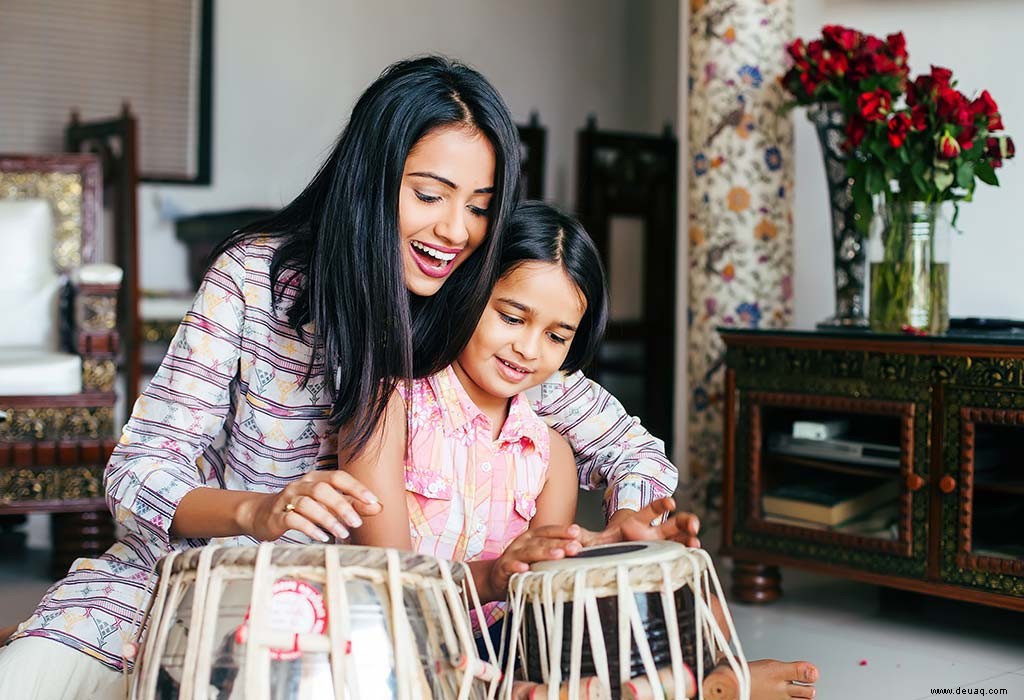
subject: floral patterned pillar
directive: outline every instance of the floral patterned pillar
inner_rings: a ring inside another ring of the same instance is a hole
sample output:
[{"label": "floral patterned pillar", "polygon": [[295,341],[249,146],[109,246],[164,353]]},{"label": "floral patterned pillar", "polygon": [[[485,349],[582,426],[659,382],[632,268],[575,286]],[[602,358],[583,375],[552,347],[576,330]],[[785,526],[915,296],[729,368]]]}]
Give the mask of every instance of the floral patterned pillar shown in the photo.
[{"label": "floral patterned pillar", "polygon": [[690,474],[699,493],[721,473],[724,396],[724,347],[715,327],[785,327],[791,317],[793,257],[791,196],[793,151],[791,121],[777,112],[785,100],[778,80],[786,68],[784,46],[793,36],[792,0],[691,0],[688,85],[689,121],[688,225],[689,245],[688,354],[688,454]]}]

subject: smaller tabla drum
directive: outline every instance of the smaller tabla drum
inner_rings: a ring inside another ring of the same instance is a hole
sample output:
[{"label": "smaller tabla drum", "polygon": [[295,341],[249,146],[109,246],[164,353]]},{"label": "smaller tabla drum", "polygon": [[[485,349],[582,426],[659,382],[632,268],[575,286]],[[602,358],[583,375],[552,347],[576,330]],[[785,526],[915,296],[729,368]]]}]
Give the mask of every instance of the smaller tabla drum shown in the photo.
[{"label": "smaller tabla drum", "polygon": [[[515,575],[511,580],[506,625],[507,654],[502,697],[593,699],[598,698],[682,698],[690,696],[749,699],[749,672],[708,553],[666,541],[604,545],[588,548],[575,557],[533,564],[530,572]],[[719,597],[727,630],[722,630],[713,613],[711,594]],[[704,680],[714,674],[711,684]]]},{"label": "smaller tabla drum", "polygon": [[359,699],[364,698],[485,698],[496,689],[500,670],[478,657],[467,607],[476,594],[469,595],[465,568],[427,556],[377,548],[337,545],[277,545],[265,543],[255,547],[206,547],[166,556],[158,566],[160,576],[131,685],[131,697],[142,700],[199,699],[297,700],[307,698]]}]

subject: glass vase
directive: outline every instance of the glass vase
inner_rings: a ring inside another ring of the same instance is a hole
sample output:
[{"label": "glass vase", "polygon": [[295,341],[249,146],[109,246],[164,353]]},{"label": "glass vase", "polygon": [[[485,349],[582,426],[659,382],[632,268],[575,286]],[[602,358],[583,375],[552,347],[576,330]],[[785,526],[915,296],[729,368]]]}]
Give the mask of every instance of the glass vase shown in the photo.
[{"label": "glass vase", "polygon": [[948,302],[949,227],[940,213],[941,204],[916,201],[909,202],[885,200],[877,205],[869,245],[871,290],[869,315],[871,329],[878,332],[943,333],[949,328]]},{"label": "glass vase", "polygon": [[822,152],[828,189],[831,214],[835,296],[835,315],[817,325],[821,327],[867,327],[868,321],[865,315],[866,255],[862,234],[857,230],[854,205],[851,190],[852,181],[847,174],[846,167],[847,156],[842,147],[845,136],[846,119],[838,103],[823,103],[809,106],[807,113],[817,132]]}]

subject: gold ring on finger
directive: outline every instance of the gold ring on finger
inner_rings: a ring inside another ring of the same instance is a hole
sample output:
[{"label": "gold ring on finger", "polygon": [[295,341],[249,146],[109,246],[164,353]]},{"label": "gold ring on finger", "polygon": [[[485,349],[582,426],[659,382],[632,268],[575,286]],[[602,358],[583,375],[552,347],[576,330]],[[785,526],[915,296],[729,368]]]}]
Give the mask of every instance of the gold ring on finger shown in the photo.
[{"label": "gold ring on finger", "polygon": [[287,503],[284,507],[284,512],[286,513],[290,513],[296,510],[296,506],[294,502],[295,501]]}]

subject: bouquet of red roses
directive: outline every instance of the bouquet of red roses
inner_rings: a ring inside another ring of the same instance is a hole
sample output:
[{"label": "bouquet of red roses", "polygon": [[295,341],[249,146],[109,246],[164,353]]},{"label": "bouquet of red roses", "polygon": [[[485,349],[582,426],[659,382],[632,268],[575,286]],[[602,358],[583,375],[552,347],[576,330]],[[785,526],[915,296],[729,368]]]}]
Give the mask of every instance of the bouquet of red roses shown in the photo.
[{"label": "bouquet of red roses", "polygon": [[908,73],[906,44],[903,33],[890,34],[883,40],[875,36],[837,25],[826,25],[822,31],[822,37],[807,44],[799,38],[786,48],[794,64],[782,78],[783,84],[793,96],[795,105],[837,102],[847,115],[853,112],[862,93],[877,95],[874,99],[892,101],[903,92]]},{"label": "bouquet of red roses", "polygon": [[997,104],[986,89],[972,100],[957,89],[950,70],[932,65],[930,73],[919,76],[908,84],[903,105],[879,104],[873,95],[865,93],[858,98],[859,109],[847,117],[848,150],[856,156],[848,161],[848,173],[855,179],[854,198],[858,210],[870,211],[872,195],[882,194],[901,201],[939,202],[944,201],[970,201],[978,181],[998,186],[995,170],[1016,153],[1013,140],[1001,132],[1004,127]]},{"label": "bouquet of red roses", "polygon": [[839,25],[826,25],[821,38],[806,44],[799,38],[786,47],[794,63],[781,80],[794,98],[790,106],[836,102],[846,119],[847,172],[852,179],[852,194],[861,232],[866,232],[873,213],[873,196],[882,194],[903,201],[937,202],[970,200],[978,180],[998,186],[995,170],[1016,151],[1012,139],[1001,132],[1003,124],[997,105],[987,90],[972,100],[959,91],[949,69],[936,67],[909,83],[906,43],[902,33],[889,34],[884,40]]}]

